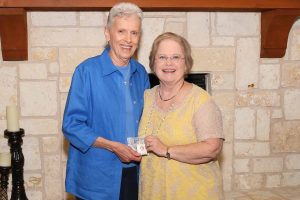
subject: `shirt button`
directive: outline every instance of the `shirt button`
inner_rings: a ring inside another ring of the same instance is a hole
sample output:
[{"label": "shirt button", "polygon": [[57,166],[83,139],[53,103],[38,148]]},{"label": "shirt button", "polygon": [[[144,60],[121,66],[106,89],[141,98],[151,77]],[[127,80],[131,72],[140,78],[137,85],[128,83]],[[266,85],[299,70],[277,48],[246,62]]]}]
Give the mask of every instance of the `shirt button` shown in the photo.
[{"label": "shirt button", "polygon": [[136,101],[133,101],[133,104],[136,104]]},{"label": "shirt button", "polygon": [[124,85],[127,85],[127,83],[128,82],[124,81]]}]

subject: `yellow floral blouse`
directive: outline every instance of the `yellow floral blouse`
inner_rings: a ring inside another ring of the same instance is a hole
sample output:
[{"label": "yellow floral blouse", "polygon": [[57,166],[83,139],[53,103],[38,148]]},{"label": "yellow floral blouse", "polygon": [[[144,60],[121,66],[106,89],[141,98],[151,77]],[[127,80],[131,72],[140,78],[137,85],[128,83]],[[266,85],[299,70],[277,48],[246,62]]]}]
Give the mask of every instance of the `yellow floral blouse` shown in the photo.
[{"label": "yellow floral blouse", "polygon": [[[143,137],[147,135],[153,134],[160,138],[161,141],[168,146],[188,144],[202,141],[208,138],[223,138],[221,114],[218,108],[206,91],[195,85],[191,89],[182,104],[174,107],[166,112],[162,111],[155,103],[155,97],[158,86],[146,91],[144,96],[145,102],[144,109],[139,130],[139,136]],[[222,200],[222,179],[219,167],[218,161],[216,160],[203,164],[194,165],[171,160],[150,153],[142,158],[141,165],[139,189],[139,200]]]}]

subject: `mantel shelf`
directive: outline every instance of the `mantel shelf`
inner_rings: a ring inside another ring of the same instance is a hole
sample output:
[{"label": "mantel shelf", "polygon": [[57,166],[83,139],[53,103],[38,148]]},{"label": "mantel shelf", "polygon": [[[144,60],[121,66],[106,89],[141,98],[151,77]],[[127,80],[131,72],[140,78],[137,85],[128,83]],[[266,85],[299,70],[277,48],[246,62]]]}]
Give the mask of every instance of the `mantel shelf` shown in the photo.
[{"label": "mantel shelf", "polygon": [[[231,11],[229,12],[240,11],[261,12],[261,52],[260,56],[263,58],[279,58],[284,56],[286,50],[288,37],[291,27],[300,15],[300,0],[211,0],[187,0],[183,1],[173,0],[130,0],[135,3],[145,11]],[[0,0],[0,33],[3,61],[19,61],[28,59],[27,17],[26,16],[27,11],[90,11],[107,11],[116,3],[121,1],[113,0],[26,0]]]}]

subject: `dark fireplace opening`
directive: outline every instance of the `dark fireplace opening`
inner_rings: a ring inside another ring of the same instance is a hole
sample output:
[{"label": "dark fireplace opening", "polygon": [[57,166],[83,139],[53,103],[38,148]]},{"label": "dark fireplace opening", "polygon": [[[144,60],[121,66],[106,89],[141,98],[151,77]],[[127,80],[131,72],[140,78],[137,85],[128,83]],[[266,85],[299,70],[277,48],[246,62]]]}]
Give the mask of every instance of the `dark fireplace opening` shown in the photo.
[{"label": "dark fireplace opening", "polygon": [[[209,81],[208,83],[209,77],[208,79],[209,75],[208,73],[190,73],[192,74],[188,74],[188,76],[184,79],[187,81],[196,85],[197,85],[205,90],[209,91]],[[153,73],[149,73],[149,76],[151,88],[154,86],[159,84],[159,80],[158,79]]]}]

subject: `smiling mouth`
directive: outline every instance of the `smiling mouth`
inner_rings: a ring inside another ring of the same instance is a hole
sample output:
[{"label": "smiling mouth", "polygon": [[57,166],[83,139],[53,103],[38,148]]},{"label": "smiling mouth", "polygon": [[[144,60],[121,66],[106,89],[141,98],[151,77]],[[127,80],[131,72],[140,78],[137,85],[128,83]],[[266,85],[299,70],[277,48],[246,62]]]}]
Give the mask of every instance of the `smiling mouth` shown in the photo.
[{"label": "smiling mouth", "polygon": [[162,71],[165,73],[173,73],[177,70],[173,69],[163,69]]}]

